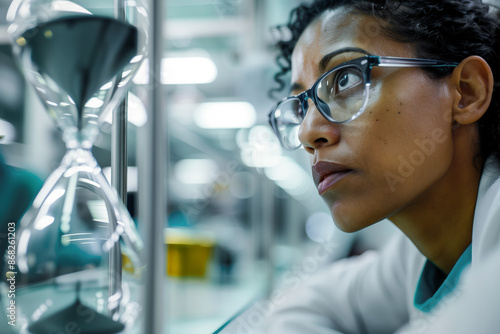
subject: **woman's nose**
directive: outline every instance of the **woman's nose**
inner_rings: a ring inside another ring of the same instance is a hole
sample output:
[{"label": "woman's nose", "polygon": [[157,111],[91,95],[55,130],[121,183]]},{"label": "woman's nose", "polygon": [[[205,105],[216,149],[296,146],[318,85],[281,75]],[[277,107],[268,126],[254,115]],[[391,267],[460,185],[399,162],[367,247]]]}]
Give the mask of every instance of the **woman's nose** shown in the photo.
[{"label": "woman's nose", "polygon": [[300,126],[298,135],[300,141],[308,152],[312,153],[311,151],[319,149],[322,147],[329,146],[337,144],[340,138],[339,125],[328,121],[318,110],[313,102],[309,98],[309,108]]}]

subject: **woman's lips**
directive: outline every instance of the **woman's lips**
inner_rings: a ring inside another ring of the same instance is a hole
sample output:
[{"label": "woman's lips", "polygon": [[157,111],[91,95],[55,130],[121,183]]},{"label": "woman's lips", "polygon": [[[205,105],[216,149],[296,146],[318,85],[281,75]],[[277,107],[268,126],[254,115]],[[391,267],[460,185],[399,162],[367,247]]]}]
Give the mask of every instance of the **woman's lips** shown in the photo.
[{"label": "woman's lips", "polygon": [[312,170],[313,178],[316,185],[318,189],[319,195],[323,194],[326,190],[337,183],[341,179],[348,174],[353,171],[353,170],[343,165],[338,164],[324,161],[320,161],[313,165]]}]

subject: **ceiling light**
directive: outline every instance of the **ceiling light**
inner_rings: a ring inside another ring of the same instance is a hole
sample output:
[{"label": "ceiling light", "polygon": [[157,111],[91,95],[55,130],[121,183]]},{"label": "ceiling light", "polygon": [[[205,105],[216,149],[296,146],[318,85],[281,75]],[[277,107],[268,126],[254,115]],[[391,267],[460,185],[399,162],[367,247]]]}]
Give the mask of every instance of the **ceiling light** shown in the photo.
[{"label": "ceiling light", "polygon": [[194,122],[201,128],[211,129],[246,128],[252,127],[256,121],[256,113],[254,108],[249,102],[209,102],[198,105],[194,112]]},{"label": "ceiling light", "polygon": [[[218,72],[215,64],[210,58],[203,56],[188,56],[184,57],[173,57],[163,58],[161,65],[161,83],[168,85],[195,84],[207,84],[213,82],[217,77]],[[139,69],[133,80],[135,84],[144,85],[149,83],[149,61],[147,58]]]},{"label": "ceiling light", "polygon": [[188,184],[208,184],[214,181],[217,175],[218,167],[215,161],[208,159],[184,159],[177,162],[174,168],[174,173],[176,177],[181,183]]}]

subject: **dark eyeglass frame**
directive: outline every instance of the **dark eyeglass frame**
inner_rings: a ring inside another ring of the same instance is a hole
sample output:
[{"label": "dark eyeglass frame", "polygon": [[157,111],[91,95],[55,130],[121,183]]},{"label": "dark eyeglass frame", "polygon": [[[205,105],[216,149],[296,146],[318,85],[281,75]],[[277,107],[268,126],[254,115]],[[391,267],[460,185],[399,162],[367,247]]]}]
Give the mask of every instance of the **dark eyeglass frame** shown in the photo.
[{"label": "dark eyeglass frame", "polygon": [[[371,83],[371,69],[376,66],[379,67],[444,67],[455,67],[460,63],[439,60],[395,57],[370,55],[366,55],[343,63],[329,70],[322,75],[318,79],[311,88],[297,95],[291,96],[286,98],[274,105],[269,113],[268,118],[269,123],[273,131],[278,138],[282,146],[290,150],[300,147],[300,145],[296,147],[290,147],[284,142],[279,133],[277,121],[275,114],[281,104],[293,99],[298,100],[300,104],[299,116],[301,122],[304,119],[308,109],[308,104],[307,100],[311,99],[320,113],[329,121],[333,123],[345,123],[353,120],[363,113],[367,105],[369,94],[369,90]],[[363,74],[363,78],[365,85],[365,95],[362,107],[350,118],[346,120],[340,121],[334,119],[329,114],[321,108],[321,104],[324,104],[317,95],[317,89],[322,80],[333,72],[346,67],[354,67],[359,68]]]}]

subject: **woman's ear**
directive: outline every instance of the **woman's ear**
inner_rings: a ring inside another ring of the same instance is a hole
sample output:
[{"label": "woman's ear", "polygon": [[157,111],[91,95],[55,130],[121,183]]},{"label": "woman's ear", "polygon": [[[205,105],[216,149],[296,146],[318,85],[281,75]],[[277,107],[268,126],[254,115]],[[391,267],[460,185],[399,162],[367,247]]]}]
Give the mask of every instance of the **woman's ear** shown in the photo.
[{"label": "woman's ear", "polygon": [[455,87],[455,97],[453,103],[453,120],[459,124],[465,125],[473,123],[480,119],[487,110],[490,105],[492,97],[494,82],[492,71],[487,62],[482,58],[478,56],[470,56],[463,60],[454,70],[452,74],[451,79]]}]

